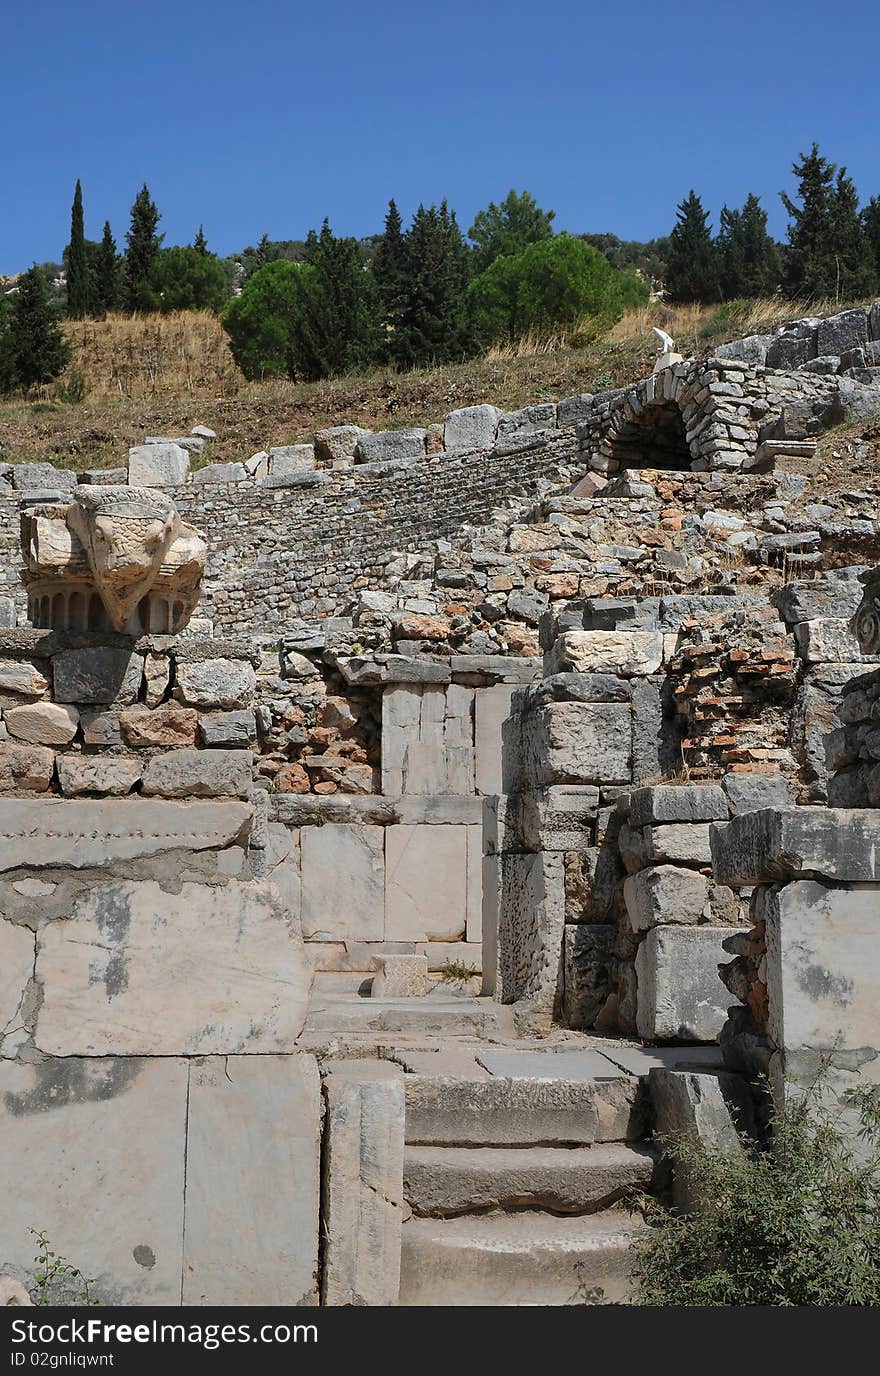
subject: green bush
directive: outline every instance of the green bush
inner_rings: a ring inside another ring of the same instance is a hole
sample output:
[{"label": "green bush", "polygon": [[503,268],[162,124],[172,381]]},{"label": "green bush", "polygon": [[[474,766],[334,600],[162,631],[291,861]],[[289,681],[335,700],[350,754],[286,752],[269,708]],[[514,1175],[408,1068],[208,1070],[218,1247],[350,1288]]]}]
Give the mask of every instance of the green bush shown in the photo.
[{"label": "green bush", "polygon": [[[648,1200],[650,1225],[637,1244],[633,1274],[640,1304],[655,1306],[864,1306],[880,1304],[880,1102],[874,1087],[851,1095],[848,1118],[840,1105],[829,1105],[821,1078],[803,1098],[790,1094],[785,1109],[771,1114],[767,1148],[746,1137],[741,1155],[725,1155],[683,1135],[661,1139],[665,1150],[687,1171],[691,1192],[704,1203],[694,1212],[676,1214]],[[853,1118],[860,1124],[857,1138],[853,1131]]]},{"label": "green bush", "polygon": [[300,275],[312,270],[306,266],[283,260],[275,260],[264,265],[248,281],[240,296],[230,301],[222,316],[222,323],[229,336],[233,356],[246,377],[250,379],[287,376],[290,370],[294,323],[297,311]]},{"label": "green bush", "polygon": [[720,304],[700,330],[700,338],[712,339],[722,335],[742,332],[746,328],[751,309],[750,303],[743,299],[734,299]]}]

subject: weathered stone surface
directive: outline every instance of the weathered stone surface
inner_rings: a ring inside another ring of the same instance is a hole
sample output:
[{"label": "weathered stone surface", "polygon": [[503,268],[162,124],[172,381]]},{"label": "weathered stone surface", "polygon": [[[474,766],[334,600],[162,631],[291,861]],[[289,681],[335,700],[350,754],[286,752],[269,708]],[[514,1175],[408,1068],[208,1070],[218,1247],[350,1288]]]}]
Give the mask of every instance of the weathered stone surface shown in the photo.
[{"label": "weathered stone surface", "polygon": [[709,888],[706,879],[698,872],[668,865],[645,868],[626,879],[624,886],[624,899],[630,926],[633,931],[645,931],[662,924],[669,923],[695,925],[709,914]]},{"label": "weathered stone surface", "polygon": [[0,1307],[33,1307],[33,1302],[25,1285],[21,1282],[8,1275],[1,1275],[0,1280]]},{"label": "weathered stone surface", "polygon": [[819,355],[832,354],[840,354],[847,350],[867,344],[868,338],[868,321],[867,312],[863,309],[852,309],[827,317],[819,322],[817,336],[817,347]]},{"label": "weathered stone surface", "polygon": [[41,746],[30,746],[3,739],[0,743],[0,794],[21,791],[44,792],[48,789],[54,768],[55,755],[51,749]]},{"label": "weathered stone surface", "polygon": [[252,664],[246,660],[233,660],[217,658],[191,663],[178,663],[176,669],[176,686],[175,695],[188,705],[208,709],[235,709],[251,706],[257,679]]},{"label": "weathered stone surface", "polygon": [[18,1037],[25,1035],[21,1015],[26,988],[33,972],[35,941],[34,933],[28,928],[3,920],[0,924],[0,1055],[13,1055]]},{"label": "weathered stone surface", "polygon": [[12,693],[35,698],[41,697],[48,691],[49,685],[48,680],[38,667],[30,661],[0,660],[0,693]]},{"label": "weathered stone surface", "polygon": [[208,747],[247,747],[257,739],[256,719],[254,713],[248,709],[224,713],[217,713],[201,716],[199,720],[199,732],[202,742]]},{"label": "weathered stone surface", "polygon": [[311,977],[302,953],[302,943],[277,892],[268,884],[231,882],[221,887],[185,882],[178,894],[166,893],[153,881],[114,881],[93,887],[78,899],[70,919],[47,923],[39,933],[36,976],[44,994],[35,1032],[35,1044],[49,1055],[149,1055],[158,1056],[290,1052],[305,1020]]},{"label": "weathered stone surface", "polygon": [[144,657],[121,647],[100,646],[87,648],[64,650],[53,658],[54,698],[61,703],[113,704],[124,706],[134,702],[137,698],[143,674]]},{"label": "weathered stone surface", "polygon": [[801,877],[814,876],[840,882],[877,882],[880,878],[880,810],[850,809],[799,808],[765,809],[734,818],[727,827],[713,827],[711,837],[713,872],[719,882],[736,886]]},{"label": "weathered stone surface", "polygon": [[604,1004],[612,981],[611,970],[611,959],[617,933],[614,927],[596,923],[567,923],[564,931],[563,1018],[566,1026],[581,1030],[591,1027]]},{"label": "weathered stone surface", "polygon": [[403,1214],[404,1092],[402,1068],[386,1062],[371,1065],[362,1061],[332,1062],[324,1082],[327,1107],[325,1142],[323,1227],[324,1235],[323,1305],[396,1305],[400,1283],[401,1230]]},{"label": "weathered stone surface", "polygon": [[790,624],[828,618],[847,621],[855,614],[862,596],[862,587],[858,575],[865,571],[864,566],[851,566],[840,570],[829,570],[813,580],[793,580],[771,595],[771,603],[777,607],[784,618]]},{"label": "weathered stone surface", "polygon": [[499,420],[503,413],[498,407],[483,404],[457,409],[447,415],[444,424],[444,443],[447,451],[478,451],[492,448],[496,440]]},{"label": "weathered stone surface", "polygon": [[384,831],[379,827],[331,823],[320,827],[305,827],[301,833],[303,926],[304,935],[309,939],[382,940],[385,935],[385,886]]},{"label": "weathered stone surface", "polygon": [[547,1022],[551,1019],[560,991],[565,920],[565,891],[563,858],[561,854],[544,853],[531,855],[505,854],[501,855],[500,906],[498,918],[498,950],[499,976],[506,1002],[528,1000]]},{"label": "weathered stone surface", "polygon": [[644,1103],[637,1078],[618,1074],[610,1063],[599,1078],[568,1079],[549,1073],[547,1079],[528,1076],[518,1079],[470,1079],[408,1074],[405,1082],[407,1143],[485,1146],[532,1145],[555,1141],[587,1145],[594,1142],[639,1140],[645,1128]]},{"label": "weathered stone surface", "polygon": [[467,828],[454,826],[390,826],[385,833],[385,893],[386,921],[385,934],[389,940],[459,940],[465,935],[467,921]]},{"label": "weathered stone surface", "polygon": [[[653,1067],[648,1077],[658,1134],[687,1139],[700,1144],[711,1152],[721,1152],[727,1155],[740,1155],[743,1151],[736,1125],[747,1131],[752,1131],[752,1107],[746,1082],[736,1075],[725,1073],[707,1074]],[[692,1209],[702,1202],[686,1169],[678,1162],[674,1167],[673,1194],[676,1205],[683,1209]]]},{"label": "weathered stone surface", "polygon": [[859,642],[847,621],[823,618],[800,623],[795,626],[795,637],[799,653],[808,664],[823,663],[848,663],[857,662],[860,655]]},{"label": "weathered stone surface", "polygon": [[427,992],[428,961],[426,955],[413,953],[378,953],[372,958],[377,970],[371,985],[371,998],[424,997]]},{"label": "weathered stone surface", "polygon": [[497,439],[499,447],[509,447],[531,442],[535,436],[542,434],[546,430],[555,428],[557,423],[557,410],[555,401],[528,406],[520,410],[503,414],[499,419]]},{"label": "weathered stone surface", "polygon": [[635,789],[630,795],[629,818],[630,826],[637,828],[658,824],[728,820],[728,806],[727,799],[722,789],[716,785],[687,785],[681,786],[659,785]]},{"label": "weathered stone surface", "polygon": [[139,760],[124,757],[97,755],[61,755],[58,759],[58,776],[62,792],[65,797],[91,793],[116,796],[127,795],[141,776],[142,765]]},{"label": "weathered stone surface", "polygon": [[521,795],[515,799],[516,811],[515,819],[521,847],[533,851],[563,851],[580,850],[590,846],[595,834],[596,820],[599,803],[599,788],[593,785],[558,785]]},{"label": "weathered stone surface", "polygon": [[733,816],[770,807],[787,807],[793,803],[791,786],[785,776],[746,772],[727,774],[721,782]]},{"label": "weathered stone surface", "polygon": [[279,476],[311,470],[316,467],[315,446],[309,443],[270,447],[268,451],[268,471],[270,476]]},{"label": "weathered stone surface", "polygon": [[41,866],[92,868],[177,849],[190,850],[219,849],[244,842],[249,830],[252,812],[250,805],[238,802],[178,802],[132,799],[123,803],[24,799],[4,799],[0,805],[0,871],[32,865],[37,855]]},{"label": "weathered stone surface", "polygon": [[185,749],[170,751],[152,758],[143,769],[142,794],[173,798],[196,797],[248,797],[252,786],[252,756],[250,751],[211,749],[198,750]]},{"label": "weathered stone surface", "polygon": [[247,473],[243,463],[239,462],[206,464],[192,473],[192,481],[196,483],[235,483],[245,481],[247,477]]},{"label": "weathered stone surface", "polygon": [[45,1229],[54,1249],[93,1279],[92,1296],[102,1305],[180,1304],[184,1207],[187,1063],[179,1058],[139,1059],[125,1056],[88,1060],[69,1058],[34,1065],[0,1062],[0,1120],[4,1149],[0,1156],[0,1186],[4,1199],[3,1250],[6,1268],[27,1279],[33,1275],[34,1225]]},{"label": "weathered stone surface", "polygon": [[128,484],[134,487],[157,487],[180,484],[186,481],[190,466],[190,456],[186,450],[174,443],[136,445],[128,450]]},{"label": "weathered stone surface", "polygon": [[191,1063],[188,1109],[187,1160],[182,1304],[193,1306],[317,1305],[319,1180],[321,1105],[320,1080],[315,1059],[308,1055],[207,1057]]},{"label": "weathered stone surface", "polygon": [[667,926],[652,928],[640,946],[636,958],[638,993],[636,1022],[639,1036],[652,1040],[715,1041],[726,1019],[726,1011],[731,997],[719,978],[718,964],[728,958],[722,944],[731,934],[731,928],[706,926]]},{"label": "weathered stone surface", "polygon": [[76,484],[77,476],[72,470],[60,469],[49,463],[23,463],[11,465],[11,479],[14,490],[26,492],[31,489],[44,488],[71,491]]},{"label": "weathered stone surface", "polygon": [[709,823],[667,823],[638,829],[625,825],[620,829],[620,844],[621,854],[628,872],[633,873],[647,866],[662,864],[708,866],[712,861]]},{"label": "weathered stone surface", "polygon": [[352,462],[354,458],[356,445],[361,438],[368,435],[370,431],[354,425],[342,425],[319,430],[315,435],[315,452],[318,459],[336,464]]},{"label": "weathered stone surface", "polygon": [[79,721],[79,713],[75,707],[49,702],[35,702],[4,709],[3,718],[10,735],[29,744],[52,746],[66,745],[75,737]]},{"label": "weathered stone surface", "polygon": [[170,683],[171,661],[169,655],[150,653],[145,656],[145,681],[146,687],[145,700],[147,707],[156,708],[162,701]]},{"label": "weathered stone surface", "polygon": [[362,435],[358,440],[355,447],[354,455],[356,463],[382,463],[423,456],[426,450],[427,431],[420,428],[411,428],[394,431],[385,431]]},{"label": "weathered stone surface", "polygon": [[118,712],[113,710],[93,709],[82,708],[81,713],[81,726],[85,745],[108,747],[113,746],[121,746],[125,744],[120,727]]},{"label": "weathered stone surface", "polygon": [[193,709],[184,707],[177,703],[166,702],[153,709],[140,705],[134,705],[119,712],[117,722],[126,742],[136,748],[157,746],[166,747],[194,745],[199,721],[198,713]]},{"label": "weathered stone surface", "polygon": [[557,638],[545,661],[545,673],[550,674],[572,671],[583,673],[600,672],[619,674],[626,678],[638,675],[649,675],[656,672],[663,660],[663,638],[660,632],[603,630],[566,631]]},{"label": "weathered stone surface", "polygon": [[556,783],[595,783],[618,784],[630,782],[631,773],[632,730],[631,710],[628,704],[606,703],[596,704],[553,702],[529,714],[523,723],[523,763],[525,776],[529,784],[536,787]]}]

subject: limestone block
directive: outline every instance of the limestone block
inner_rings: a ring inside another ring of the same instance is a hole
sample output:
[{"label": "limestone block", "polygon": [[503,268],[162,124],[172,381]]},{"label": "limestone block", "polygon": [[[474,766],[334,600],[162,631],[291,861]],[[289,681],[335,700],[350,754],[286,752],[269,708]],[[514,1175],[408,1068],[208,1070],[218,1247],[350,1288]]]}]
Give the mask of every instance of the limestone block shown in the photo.
[{"label": "limestone block", "polygon": [[62,793],[67,797],[85,793],[119,796],[128,794],[141,777],[142,764],[139,760],[125,757],[102,755],[61,755],[58,759],[58,775]]},{"label": "limestone block", "polygon": [[552,702],[529,714],[523,721],[523,764],[527,782],[536,787],[556,783],[591,783],[622,784],[631,781],[632,729],[631,710],[628,704],[600,703]]},{"label": "limestone block", "polygon": [[864,571],[864,566],[851,566],[843,569],[827,571],[812,580],[796,579],[788,583],[770,597],[788,624],[827,618],[848,621],[856,612],[864,591],[857,574]]},{"label": "limestone block", "polygon": [[502,414],[499,420],[497,438],[498,447],[507,448],[529,443],[538,435],[549,429],[555,428],[557,423],[557,410],[555,401],[532,405],[517,411]]},{"label": "limestone block", "polygon": [[54,699],[61,703],[115,704],[123,707],[137,700],[144,667],[143,656],[122,648],[100,646],[65,650],[53,657]]},{"label": "limestone block", "polygon": [[559,401],[557,408],[557,422],[560,429],[584,423],[590,419],[594,409],[594,394],[578,394]]},{"label": "limestone block", "polygon": [[511,698],[516,688],[510,684],[499,684],[478,690],[474,696],[475,738],[475,783],[477,792],[485,796],[502,792],[501,754],[502,750],[501,727],[510,713]]},{"label": "limestone block", "polygon": [[465,937],[467,943],[476,944],[482,941],[482,869],[483,835],[481,825],[471,825],[466,828],[467,838],[466,901],[466,928]]},{"label": "limestone block", "polygon": [[22,1016],[25,991],[33,973],[35,942],[34,933],[27,927],[21,926],[2,920],[0,924],[0,1055],[14,1055],[16,1042],[25,1033]]},{"label": "limestone block", "polygon": [[[97,746],[121,746],[125,743],[121,732],[118,712],[83,708],[81,712],[81,725],[85,744]],[[189,742],[178,742],[184,744]]]},{"label": "limestone block", "polygon": [[138,445],[128,450],[128,484],[133,487],[158,487],[185,483],[190,469],[190,455],[182,446],[172,443]]},{"label": "limestone block", "polygon": [[309,443],[270,447],[268,451],[268,472],[270,476],[281,476],[316,469],[315,446]]},{"label": "limestone block", "polygon": [[733,816],[770,807],[787,807],[793,802],[791,785],[783,774],[769,775],[749,772],[725,774],[722,785]]},{"label": "limestone block", "polygon": [[843,883],[880,881],[880,809],[842,809],[797,807],[761,810],[736,817],[725,827],[713,827],[711,834],[713,870],[716,881],[734,886],[769,882],[808,875]]},{"label": "limestone block", "polygon": [[235,483],[245,481],[248,477],[244,464],[240,462],[218,463],[208,464],[192,472],[192,482],[197,483]]},{"label": "limestone block", "polygon": [[354,460],[356,446],[360,438],[369,435],[370,431],[354,425],[343,425],[319,430],[315,435],[315,453],[319,459],[336,464],[350,463]]},{"label": "limestone block", "polygon": [[565,915],[563,855],[546,853],[534,855],[506,854],[501,856],[501,885],[498,927],[499,972],[506,1002],[530,999],[551,1018],[561,985]]},{"label": "limestone block", "polygon": [[324,1255],[322,1302],[325,1306],[359,1305],[396,1306],[400,1284],[401,1232],[404,1205],[403,1174],[405,1106],[403,1069],[388,1062],[332,1061],[324,1083],[326,1106],[323,1213]]},{"label": "limestone block", "polygon": [[48,691],[49,683],[42,671],[32,661],[0,660],[0,693],[11,693],[29,697],[41,697]]},{"label": "limestone block", "polygon": [[715,1041],[726,1019],[730,995],[719,978],[718,965],[728,959],[722,943],[731,936],[731,927],[693,926],[663,926],[652,928],[640,946],[635,960],[638,989],[636,1021],[639,1036],[649,1040]]},{"label": "limestone block", "polygon": [[467,827],[418,825],[414,826],[391,826],[386,829],[385,871],[385,935],[388,939],[417,941],[434,940],[449,941],[463,939],[467,925]]},{"label": "limestone block", "polygon": [[591,785],[554,785],[532,792],[519,795],[517,799],[519,840],[523,848],[532,851],[564,851],[581,850],[592,845],[596,830],[596,821],[600,795],[598,787]]},{"label": "limestone block", "polygon": [[25,1285],[21,1282],[8,1275],[1,1275],[0,1280],[0,1307],[33,1307],[33,1302]]},{"label": "limestone block", "polygon": [[[737,1126],[746,1131],[752,1131],[752,1107],[746,1082],[732,1073],[700,1073],[655,1067],[649,1071],[649,1086],[655,1114],[657,1134],[699,1142],[706,1150],[739,1156],[743,1150]],[[682,1163],[674,1163],[673,1200],[679,1209],[691,1209],[702,1203]]]},{"label": "limestone block", "polygon": [[566,924],[564,935],[563,1020],[566,1026],[580,1030],[591,1027],[606,1001],[612,986],[611,958],[617,933],[614,927],[596,923]]},{"label": "limestone block", "polygon": [[483,404],[457,409],[446,415],[444,425],[444,443],[446,451],[475,451],[491,449],[495,443],[499,421],[503,413],[500,409],[492,405]]},{"label": "limestone block", "polygon": [[405,749],[402,771],[402,794],[428,795],[443,794],[448,791],[448,775],[447,754],[441,745],[426,741],[410,742]]},{"label": "limestone block", "polygon": [[856,308],[833,315],[819,321],[817,336],[817,347],[819,355],[832,354],[840,354],[847,350],[865,345],[868,340],[868,315],[866,310]]},{"label": "limestone block", "polygon": [[426,956],[419,954],[378,953],[372,958],[377,970],[371,985],[371,998],[424,997],[427,991],[428,962]]},{"label": "limestone block", "polygon": [[495,997],[500,1002],[503,997],[502,977],[500,968],[499,929],[502,898],[502,857],[500,853],[484,855],[482,862],[482,897],[481,916],[482,946],[481,963],[482,981],[481,994]]},{"label": "limestone block", "polygon": [[381,940],[385,937],[385,881],[384,828],[336,822],[318,827],[304,827],[301,834],[302,896],[303,931],[306,938],[370,941]]},{"label": "limestone block", "polygon": [[248,797],[252,787],[252,756],[250,751],[211,749],[198,750],[182,749],[154,756],[143,768],[142,794],[170,798],[203,797]]},{"label": "limestone block", "polygon": [[[127,743],[136,748],[157,746],[166,747],[182,747],[194,745],[199,721],[198,712],[174,702],[166,702],[153,709],[143,705],[134,705],[119,712],[117,719],[118,726]],[[113,742],[92,739],[91,743],[100,744]],[[95,723],[91,722],[90,729],[94,738]],[[91,739],[86,732],[87,743]]]},{"label": "limestone block", "polygon": [[629,822],[632,827],[643,827],[657,824],[695,822],[726,821],[728,817],[728,801],[723,791],[718,785],[693,785],[681,786],[660,785],[635,789],[630,795]]},{"label": "limestone block", "polygon": [[629,677],[656,673],[663,660],[663,638],[661,633],[645,631],[591,630],[575,630],[565,632],[557,638],[546,659],[546,674],[574,671],[582,673],[605,672]]},{"label": "limestone block", "polygon": [[178,663],[176,669],[176,680],[175,696],[190,706],[208,709],[232,709],[249,707],[252,701],[256,684],[256,675],[250,661],[216,658],[190,663]]},{"label": "limestone block", "polygon": [[3,1251],[5,1268],[29,1279],[33,1273],[34,1241],[30,1228],[44,1228],[53,1249],[94,1278],[93,1295],[102,1305],[176,1305],[180,1303],[184,1209],[187,1063],[179,1058],[110,1058],[88,1060],[69,1058],[36,1064],[0,1063],[0,1130],[5,1149],[0,1154],[0,1188],[4,1197]]},{"label": "limestone block", "polygon": [[712,861],[709,823],[669,823],[656,826],[649,826],[639,829],[624,825],[620,831],[620,849],[628,872],[633,873],[646,866],[664,864],[687,866],[708,866]]},{"label": "limestone block", "polygon": [[170,683],[171,663],[169,655],[148,653],[145,658],[146,705],[151,708],[157,707],[162,701]]},{"label": "limestone block", "polygon": [[79,721],[79,713],[75,707],[48,702],[35,702],[4,708],[3,719],[10,735],[29,744],[56,746],[68,744],[76,734]]},{"label": "limestone block", "polygon": [[211,747],[249,747],[257,738],[256,718],[252,710],[240,710],[223,713],[214,713],[199,717],[199,734],[204,745]]},{"label": "limestone block", "polygon": [[29,489],[44,488],[70,492],[76,484],[77,476],[72,470],[60,469],[49,463],[22,463],[11,465],[11,476],[13,488],[18,491],[28,491]]},{"label": "limestone block", "polygon": [[421,428],[410,428],[394,431],[386,431],[361,435],[356,444],[354,454],[356,463],[382,463],[423,456],[426,451],[427,431]]},{"label": "limestone block", "polygon": [[795,625],[795,636],[799,654],[810,664],[827,662],[838,663],[858,662],[861,653],[858,640],[848,622],[830,618],[818,618]]},{"label": "limestone block", "polygon": [[626,879],[624,886],[624,897],[630,926],[633,931],[645,931],[660,924],[671,923],[694,925],[709,913],[709,888],[707,880],[698,872],[669,865],[662,865],[644,869]]},{"label": "limestone block", "polygon": [[421,706],[421,689],[419,685],[395,684],[385,688],[382,695],[382,792],[392,798],[403,792],[403,767],[407,746],[418,738]]},{"label": "limestone block", "polygon": [[190,1072],[182,1303],[191,1306],[305,1306],[317,1304],[319,1188],[321,1106],[320,1079],[314,1057],[307,1055],[207,1057],[193,1062]]},{"label": "limestone block", "polygon": [[52,750],[43,746],[31,746],[3,739],[0,743],[0,794],[22,791],[44,792],[48,790],[54,767],[55,756]]},{"label": "limestone block", "polygon": [[35,1044],[49,1055],[190,1055],[289,1052],[303,1027],[312,977],[303,955],[302,940],[276,890],[268,883],[229,881],[224,887],[185,882],[178,893],[165,892],[155,881],[113,881],[90,888],[78,898],[71,917],[40,928],[35,975],[44,993],[35,1033]]}]

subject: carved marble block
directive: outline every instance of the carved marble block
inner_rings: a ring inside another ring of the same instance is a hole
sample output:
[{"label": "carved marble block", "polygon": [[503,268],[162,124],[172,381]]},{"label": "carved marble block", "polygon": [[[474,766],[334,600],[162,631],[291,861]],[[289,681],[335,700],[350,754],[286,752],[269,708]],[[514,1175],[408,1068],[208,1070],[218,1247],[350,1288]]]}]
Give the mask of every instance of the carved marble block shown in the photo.
[{"label": "carved marble block", "polygon": [[155,490],[122,486],[80,486],[70,502],[26,507],[21,512],[21,541],[30,620],[35,627],[69,631],[110,630],[137,635],[145,633],[178,633],[188,622],[199,599],[206,558],[206,543],[191,526],[183,522],[172,501]]},{"label": "carved marble block", "polygon": [[875,568],[862,575],[861,581],[866,589],[860,605],[856,612],[853,625],[863,655],[880,656],[880,568]]}]

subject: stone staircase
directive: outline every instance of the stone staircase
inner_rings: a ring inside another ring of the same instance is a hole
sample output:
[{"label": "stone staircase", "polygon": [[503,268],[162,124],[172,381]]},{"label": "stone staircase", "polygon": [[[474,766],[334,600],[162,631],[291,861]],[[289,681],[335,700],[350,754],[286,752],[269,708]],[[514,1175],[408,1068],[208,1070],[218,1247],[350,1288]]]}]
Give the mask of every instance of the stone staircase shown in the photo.
[{"label": "stone staircase", "polygon": [[707,1069],[718,1049],[655,1050],[596,1040],[608,1050],[447,1049],[398,1055],[405,1071],[404,1197],[410,1213],[402,1227],[400,1304],[408,1306],[489,1305],[567,1305],[627,1302],[632,1241],[645,1224],[625,1206],[634,1193],[662,1188],[656,1153],[647,1140],[652,1122],[646,1076],[653,1065]]}]

